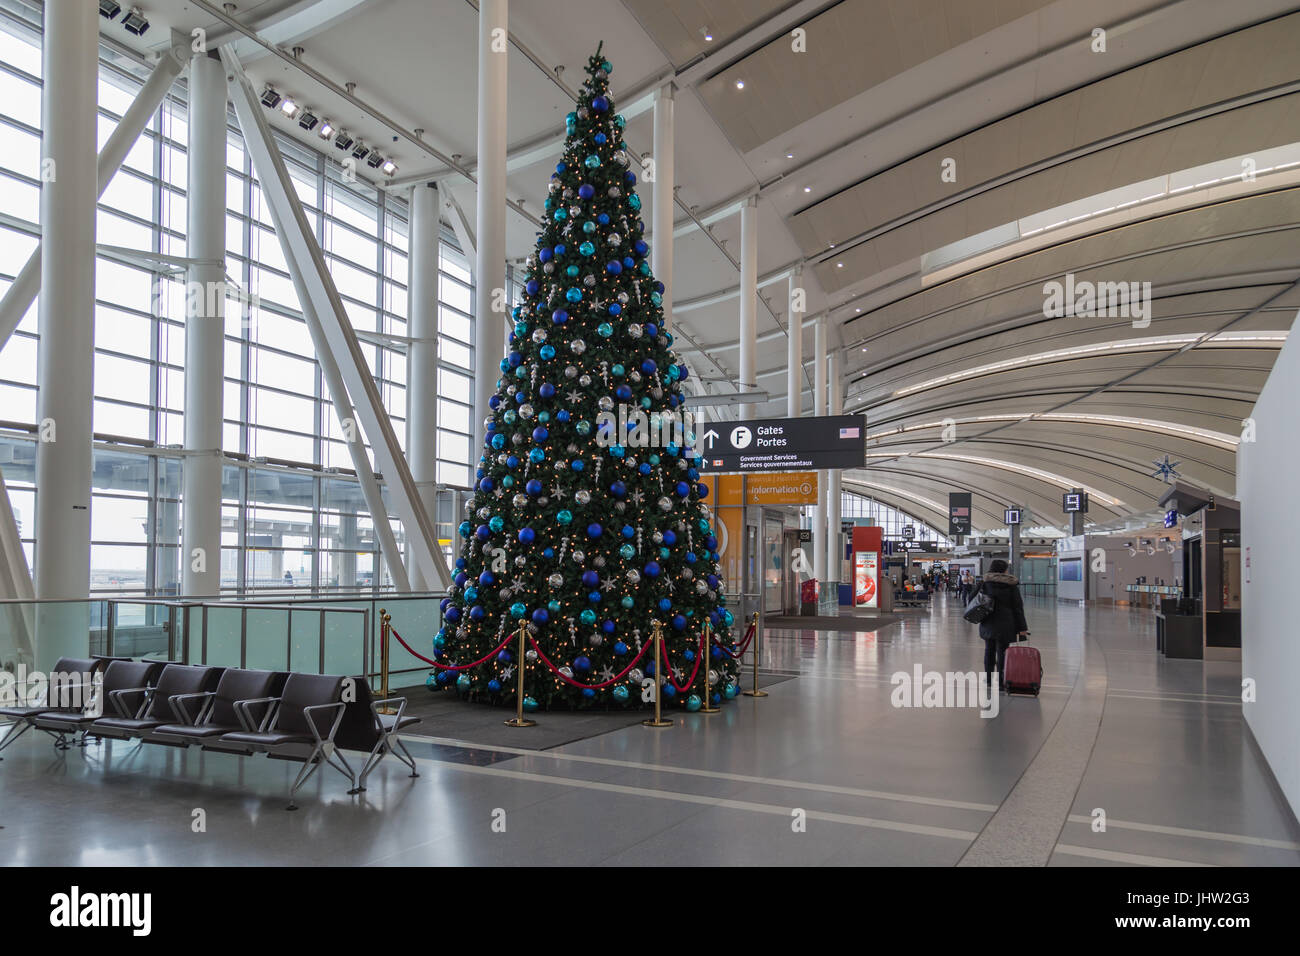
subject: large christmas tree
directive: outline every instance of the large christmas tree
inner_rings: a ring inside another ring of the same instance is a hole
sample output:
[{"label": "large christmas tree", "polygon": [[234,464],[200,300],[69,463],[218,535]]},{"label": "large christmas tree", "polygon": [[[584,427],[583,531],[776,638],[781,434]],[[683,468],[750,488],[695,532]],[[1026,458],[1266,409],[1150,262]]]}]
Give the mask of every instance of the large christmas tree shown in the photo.
[{"label": "large christmas tree", "polygon": [[436,671],[433,687],[454,687],[475,700],[515,704],[519,645],[509,637],[523,622],[532,638],[524,662],[525,706],[640,706],[643,682],[659,667],[651,647],[652,621],[661,622],[668,666],[663,700],[695,708],[700,680],[686,682],[706,659],[711,667],[714,704],[736,693],[737,666],[728,650],[715,645],[698,658],[706,620],[722,645],[730,645],[732,619],[719,575],[718,546],[703,500],[695,438],[681,387],[688,369],[677,360],[663,322],[662,286],[653,276],[620,114],[615,113],[608,87],[612,66],[598,51],[589,60],[577,110],[567,115],[565,153],[550,181],[543,230],[527,265],[526,296],[513,313],[514,330],[486,423],[486,441],[460,535],[462,540],[451,596],[443,601],[444,625],[433,641],[438,663],[464,669]]}]

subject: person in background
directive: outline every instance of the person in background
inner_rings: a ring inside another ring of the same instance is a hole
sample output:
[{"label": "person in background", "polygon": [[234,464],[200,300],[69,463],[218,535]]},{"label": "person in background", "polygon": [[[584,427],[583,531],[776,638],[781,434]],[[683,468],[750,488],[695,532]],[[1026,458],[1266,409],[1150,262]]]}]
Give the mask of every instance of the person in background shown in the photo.
[{"label": "person in background", "polygon": [[993,560],[979,587],[980,591],[990,596],[994,602],[993,612],[979,624],[979,636],[985,643],[984,668],[991,686],[993,672],[997,672],[1000,692],[1005,688],[1004,667],[1007,647],[1029,634],[1017,578],[1008,572],[1009,565],[1004,559]]}]

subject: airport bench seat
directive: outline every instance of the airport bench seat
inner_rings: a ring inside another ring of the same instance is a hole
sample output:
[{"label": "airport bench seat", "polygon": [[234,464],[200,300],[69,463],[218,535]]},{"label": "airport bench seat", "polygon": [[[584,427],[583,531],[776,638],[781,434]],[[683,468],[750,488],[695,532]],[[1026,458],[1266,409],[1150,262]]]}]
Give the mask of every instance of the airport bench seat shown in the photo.
[{"label": "airport bench seat", "polygon": [[215,690],[172,695],[168,699],[177,720],[156,726],[151,736],[159,738],[157,742],[178,744],[188,746],[198,742],[214,740],[225,734],[245,729],[238,707],[239,703],[257,700],[268,701],[283,683],[286,675],[280,672],[248,669],[229,668],[222,673]]},{"label": "airport bench seat", "polygon": [[56,746],[67,747],[65,734],[82,732],[82,746],[85,744],[85,733],[101,715],[104,702],[109,698],[132,694],[142,701],[164,667],[164,662],[152,661],[136,661],[100,658],[100,662],[107,664],[94,703],[81,711],[54,710],[37,714],[32,718],[35,728],[56,734]]},{"label": "airport bench seat", "polygon": [[[20,691],[20,702],[12,705],[0,707],[0,718],[10,718],[14,721],[0,742],[0,751],[2,751],[35,726],[36,719],[43,715],[78,715],[84,712],[93,690],[93,677],[104,666],[102,661],[92,658],[60,658],[54,665],[44,689],[37,699],[30,699],[31,687]],[[58,736],[52,733],[56,738],[56,746],[59,746]]]},{"label": "airport bench seat", "polygon": [[[171,702],[172,698],[205,693],[214,689],[224,669],[219,667],[199,666],[169,663],[162,670],[154,686],[128,689],[106,695],[105,714],[91,725],[89,733],[95,736],[117,739],[133,739],[148,735],[163,725],[184,720],[184,715],[177,713]],[[135,707],[130,706],[136,699],[130,692],[136,690],[144,690],[145,700]]]}]

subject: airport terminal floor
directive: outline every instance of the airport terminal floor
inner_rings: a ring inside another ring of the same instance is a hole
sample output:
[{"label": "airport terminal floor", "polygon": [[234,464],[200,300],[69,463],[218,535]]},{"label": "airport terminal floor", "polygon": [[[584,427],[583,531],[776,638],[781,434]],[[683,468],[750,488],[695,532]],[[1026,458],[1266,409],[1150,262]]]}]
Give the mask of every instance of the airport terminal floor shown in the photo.
[{"label": "airport terminal floor", "polygon": [[[521,728],[516,743],[471,743],[434,724],[405,739],[421,775],[413,780],[397,761],[384,761],[359,799],[346,796],[335,778],[318,776],[300,792],[301,811],[286,815],[283,794],[294,765],[109,741],[56,754],[44,736],[32,735],[7,750],[0,775],[0,857],[20,865],[296,865],[1031,866],[1300,866],[1300,829],[1240,717],[1240,664],[1157,660],[1150,618],[1135,609],[1072,606],[1030,597],[1025,604],[1033,642],[1042,652],[1045,676],[1039,697],[1000,696],[995,717],[981,717],[979,707],[896,707],[897,674],[980,671],[983,647],[954,598],[940,597],[931,612],[872,629],[870,619],[845,617],[840,631],[768,628],[760,661],[768,698],[738,697],[715,715],[675,713],[676,726],[661,730],[632,725],[536,752]],[[196,807],[205,813],[205,831],[191,829]],[[553,725],[574,715],[537,715]],[[801,810],[806,830],[791,825]]]}]

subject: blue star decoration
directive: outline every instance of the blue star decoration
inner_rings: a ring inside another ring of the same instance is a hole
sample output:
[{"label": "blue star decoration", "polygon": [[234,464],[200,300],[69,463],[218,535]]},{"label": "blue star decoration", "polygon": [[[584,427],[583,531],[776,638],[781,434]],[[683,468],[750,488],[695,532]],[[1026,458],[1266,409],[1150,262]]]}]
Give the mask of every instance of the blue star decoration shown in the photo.
[{"label": "blue star decoration", "polygon": [[1168,455],[1166,453],[1161,460],[1152,460],[1156,467],[1156,471],[1151,474],[1151,477],[1158,478],[1167,483],[1183,477],[1175,468],[1182,462],[1170,462]]}]

